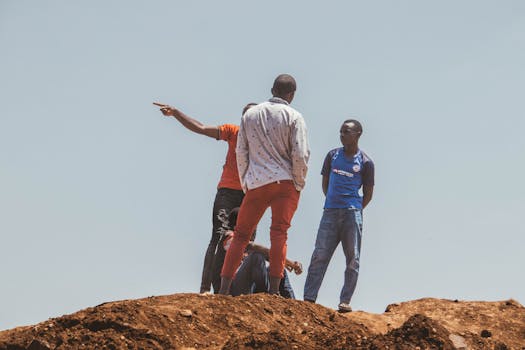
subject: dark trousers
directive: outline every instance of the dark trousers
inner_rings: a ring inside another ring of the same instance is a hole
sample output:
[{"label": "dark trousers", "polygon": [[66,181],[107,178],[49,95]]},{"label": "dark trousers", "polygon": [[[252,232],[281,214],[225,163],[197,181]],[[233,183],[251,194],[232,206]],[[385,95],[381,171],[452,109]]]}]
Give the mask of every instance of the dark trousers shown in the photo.
[{"label": "dark trousers", "polygon": [[214,280],[214,290],[217,292],[220,287],[220,269],[222,266],[222,261],[219,269],[219,273],[215,272],[216,268],[214,266],[214,258],[219,240],[226,230],[234,229],[228,224],[228,215],[233,208],[240,206],[244,197],[244,194],[242,190],[236,190],[225,188],[219,188],[215,197],[212,216],[212,221],[213,225],[211,238],[205,255],[201,281],[200,292],[208,292],[211,288],[212,280]]},{"label": "dark trousers", "polygon": [[[230,292],[232,296],[265,292],[266,294],[269,289],[269,272],[264,255],[260,253],[252,252],[244,259],[236,273],[231,285]],[[284,271],[284,278],[282,278],[279,290],[281,296],[286,298],[295,299],[295,296],[287,275],[286,271]]]}]

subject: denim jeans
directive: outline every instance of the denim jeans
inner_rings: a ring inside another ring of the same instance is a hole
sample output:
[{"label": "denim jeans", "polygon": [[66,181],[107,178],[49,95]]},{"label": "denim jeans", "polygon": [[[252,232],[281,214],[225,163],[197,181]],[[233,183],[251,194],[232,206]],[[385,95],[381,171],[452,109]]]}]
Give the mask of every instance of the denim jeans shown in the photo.
[{"label": "denim jeans", "polygon": [[[236,273],[235,277],[231,284],[230,293],[233,296],[248,294],[259,293],[263,292],[267,293],[269,289],[269,272],[264,255],[260,253],[252,252],[246,257],[245,257]],[[287,275],[285,270],[284,276],[281,280],[279,291],[280,291],[280,295],[286,298],[295,299],[295,296]]]},{"label": "denim jeans", "polygon": [[227,230],[233,229],[228,222],[228,215],[233,208],[240,206],[244,197],[244,194],[242,190],[236,190],[225,188],[218,188],[213,207],[212,220],[213,226],[212,233],[205,256],[204,260],[201,283],[200,290],[201,293],[210,291],[212,282],[214,279],[214,288],[217,292],[220,285],[220,268],[222,268],[222,261],[218,271],[217,276],[214,276],[217,269],[214,266],[214,258],[217,248],[218,243],[223,233]]},{"label": "denim jeans", "polygon": [[355,209],[346,208],[342,209],[325,209],[320,224],[317,235],[314,252],[313,251],[304,289],[304,300],[315,301],[329,263],[337,245],[341,242],[346,259],[346,267],[344,275],[344,284],[341,291],[340,298],[340,302],[349,303],[354,292],[357,282],[359,270],[359,265],[362,231],[362,211]]}]

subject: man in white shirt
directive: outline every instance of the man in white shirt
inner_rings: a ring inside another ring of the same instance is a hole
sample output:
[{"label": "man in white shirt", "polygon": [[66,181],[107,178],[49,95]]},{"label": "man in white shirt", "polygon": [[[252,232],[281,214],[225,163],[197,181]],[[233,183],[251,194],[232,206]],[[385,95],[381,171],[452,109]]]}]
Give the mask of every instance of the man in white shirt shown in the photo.
[{"label": "man in white shirt", "polygon": [[237,163],[242,187],[246,194],[239,212],[234,237],[226,255],[221,274],[221,285],[220,294],[228,294],[234,274],[241,261],[243,253],[259,221],[268,207],[272,209],[272,222],[270,230],[271,247],[269,256],[270,294],[278,294],[279,286],[283,273],[286,257],[287,231],[297,207],[301,191],[304,187],[310,151],[308,145],[306,127],[303,116],[289,105],[294,97],[296,86],[295,80],[291,75],[283,74],[277,77],[271,90],[273,97],[269,100],[251,108],[242,118],[236,147]]}]

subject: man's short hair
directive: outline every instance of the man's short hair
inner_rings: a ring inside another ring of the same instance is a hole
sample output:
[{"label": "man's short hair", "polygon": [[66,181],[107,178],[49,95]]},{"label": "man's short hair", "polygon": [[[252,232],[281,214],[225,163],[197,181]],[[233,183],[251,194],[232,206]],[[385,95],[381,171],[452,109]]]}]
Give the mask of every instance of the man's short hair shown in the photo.
[{"label": "man's short hair", "polygon": [[242,113],[243,116],[245,114],[247,110],[256,105],[258,104],[256,103],[255,103],[251,102],[253,103],[249,103],[243,108]]},{"label": "man's short hair", "polygon": [[272,90],[274,95],[280,97],[287,95],[287,94],[292,93],[296,91],[296,82],[294,78],[290,75],[288,74],[280,74],[274,81],[274,82]]},{"label": "man's short hair", "polygon": [[358,134],[362,134],[363,133],[363,129],[361,124],[358,120],[352,119],[348,119],[344,121],[343,124],[352,123],[354,124],[354,128],[352,128],[356,130],[353,130],[360,133]]}]

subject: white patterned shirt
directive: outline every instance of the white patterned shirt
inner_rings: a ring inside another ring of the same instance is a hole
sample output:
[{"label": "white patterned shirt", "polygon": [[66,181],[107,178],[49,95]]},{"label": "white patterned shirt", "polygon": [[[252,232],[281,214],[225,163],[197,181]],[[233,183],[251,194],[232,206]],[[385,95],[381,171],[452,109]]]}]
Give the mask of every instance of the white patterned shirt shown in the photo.
[{"label": "white patterned shirt", "polygon": [[293,180],[295,186],[298,191],[303,189],[308,168],[307,164],[310,153],[307,138],[307,132],[305,123],[301,114],[290,106],[287,101],[277,97],[273,97],[269,101],[261,103],[249,109],[243,116],[241,120],[236,149],[237,164],[242,187],[245,192],[258,187],[281,180]]}]

